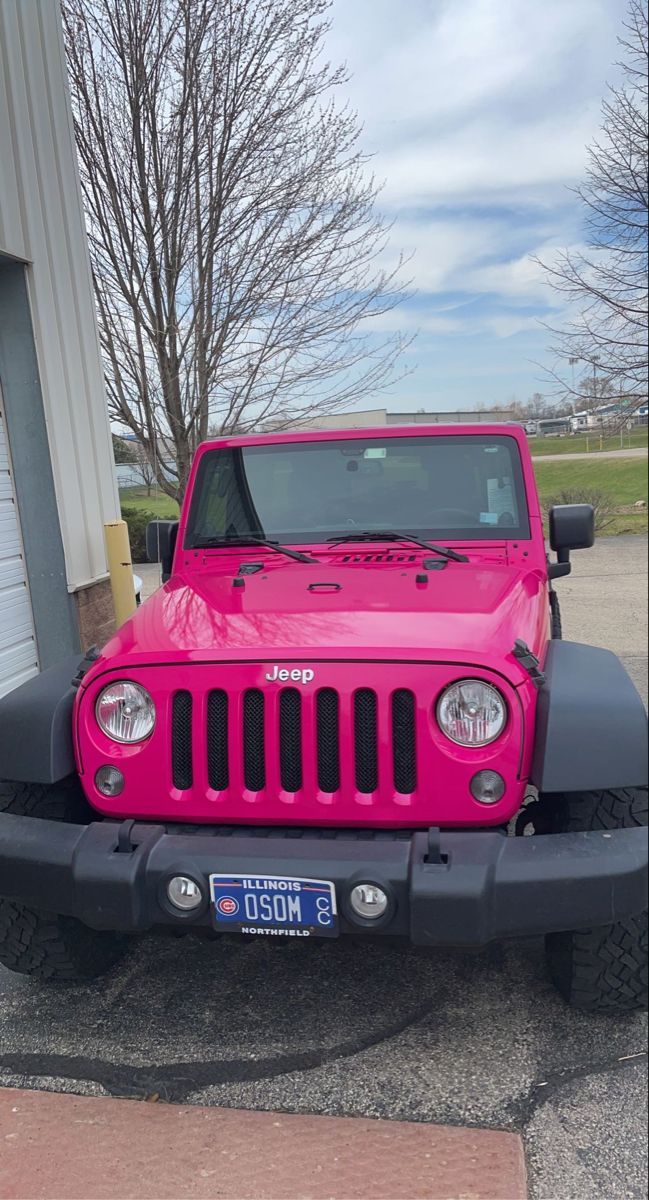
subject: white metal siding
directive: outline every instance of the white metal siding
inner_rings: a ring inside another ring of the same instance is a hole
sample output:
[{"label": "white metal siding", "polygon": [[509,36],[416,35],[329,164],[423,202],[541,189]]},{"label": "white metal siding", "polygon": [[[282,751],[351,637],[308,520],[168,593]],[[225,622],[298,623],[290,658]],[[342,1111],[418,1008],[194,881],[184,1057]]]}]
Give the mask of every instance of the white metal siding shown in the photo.
[{"label": "white metal siding", "polygon": [[0,697],[38,672],[38,661],[31,607],[27,583],[17,511],[15,502],[4,422],[0,407]]},{"label": "white metal siding", "polygon": [[59,0],[0,0],[0,251],[28,262],[29,292],[69,586],[71,591],[103,577],[106,571],[102,524],[120,514],[107,410],[65,68]]}]

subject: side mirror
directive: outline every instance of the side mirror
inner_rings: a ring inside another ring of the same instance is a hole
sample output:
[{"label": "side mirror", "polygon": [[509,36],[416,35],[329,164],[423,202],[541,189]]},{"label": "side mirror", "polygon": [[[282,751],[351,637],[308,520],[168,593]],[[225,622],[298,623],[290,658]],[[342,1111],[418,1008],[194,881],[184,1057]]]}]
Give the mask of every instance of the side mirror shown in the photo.
[{"label": "side mirror", "polygon": [[162,577],[164,583],[170,577],[171,573],[179,525],[179,521],[152,521],[147,525],[146,536],[147,559],[153,563],[160,562],[162,566]]},{"label": "side mirror", "polygon": [[557,554],[557,563],[550,563],[549,574],[551,579],[570,574],[570,551],[592,547],[595,539],[595,518],[593,506],[586,504],[567,504],[554,506],[550,509],[549,518],[550,546]]}]

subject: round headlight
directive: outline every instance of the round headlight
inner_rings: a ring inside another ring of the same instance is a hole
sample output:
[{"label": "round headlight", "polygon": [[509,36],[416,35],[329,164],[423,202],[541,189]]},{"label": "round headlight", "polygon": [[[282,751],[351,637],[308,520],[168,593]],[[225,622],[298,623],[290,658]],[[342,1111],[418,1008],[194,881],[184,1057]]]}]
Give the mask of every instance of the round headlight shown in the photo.
[{"label": "round headlight", "polygon": [[504,699],[495,688],[480,680],[466,679],[451,685],[442,695],[437,706],[437,719],[440,727],[448,738],[459,745],[481,747],[493,742],[503,731],[507,718],[507,710]]},{"label": "round headlight", "polygon": [[137,743],[143,741],[152,733],[155,723],[155,708],[152,698],[146,690],[138,684],[127,681],[121,681],[111,684],[102,691],[96,702],[96,718],[101,729],[111,740],[123,743]]}]

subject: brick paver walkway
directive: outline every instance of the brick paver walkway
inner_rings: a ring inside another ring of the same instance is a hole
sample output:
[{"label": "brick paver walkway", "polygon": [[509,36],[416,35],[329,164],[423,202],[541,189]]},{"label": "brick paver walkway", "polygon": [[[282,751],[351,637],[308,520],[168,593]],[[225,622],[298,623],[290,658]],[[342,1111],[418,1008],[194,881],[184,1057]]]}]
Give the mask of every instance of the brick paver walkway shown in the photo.
[{"label": "brick paver walkway", "polygon": [[0,1200],[264,1200],[496,1200],[525,1200],[525,1171],[521,1139],[515,1134],[378,1120],[322,1117],[171,1105],[0,1088]]}]

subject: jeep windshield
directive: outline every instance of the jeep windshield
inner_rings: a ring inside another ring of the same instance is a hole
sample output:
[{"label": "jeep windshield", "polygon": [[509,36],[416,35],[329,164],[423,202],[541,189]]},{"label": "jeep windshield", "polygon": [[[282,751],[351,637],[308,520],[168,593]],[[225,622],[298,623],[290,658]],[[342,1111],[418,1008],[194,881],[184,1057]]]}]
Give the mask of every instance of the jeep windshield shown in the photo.
[{"label": "jeep windshield", "polygon": [[378,542],[383,530],[435,540],[488,540],[530,537],[522,467],[516,442],[512,437],[478,435],[418,436],[374,438],[322,439],[311,442],[273,443],[210,450],[202,456],[193,492],[185,541],[186,548],[257,538],[273,539],[290,545],[323,542],[361,530],[365,540],[375,529]]}]

